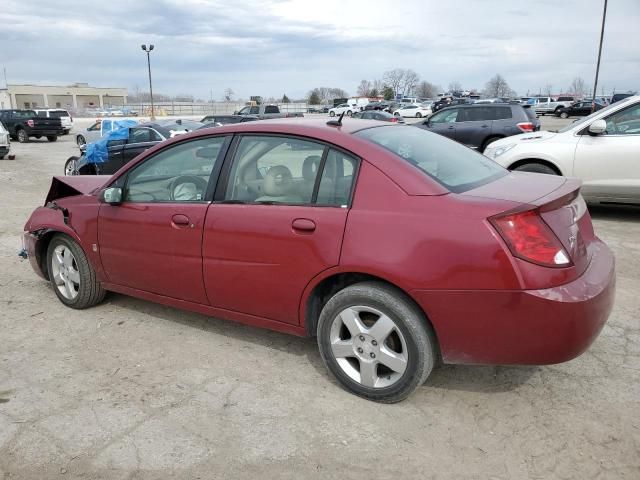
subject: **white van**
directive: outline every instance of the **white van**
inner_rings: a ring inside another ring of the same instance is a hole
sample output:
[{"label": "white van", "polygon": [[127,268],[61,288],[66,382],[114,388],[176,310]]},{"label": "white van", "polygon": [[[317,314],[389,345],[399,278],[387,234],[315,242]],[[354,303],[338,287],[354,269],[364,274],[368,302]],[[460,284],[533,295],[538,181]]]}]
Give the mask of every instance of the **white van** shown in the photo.
[{"label": "white van", "polygon": [[61,118],[61,123],[64,129],[64,135],[69,134],[73,127],[73,120],[71,116],[68,111],[58,108],[51,109],[33,109],[39,117],[52,118]]}]

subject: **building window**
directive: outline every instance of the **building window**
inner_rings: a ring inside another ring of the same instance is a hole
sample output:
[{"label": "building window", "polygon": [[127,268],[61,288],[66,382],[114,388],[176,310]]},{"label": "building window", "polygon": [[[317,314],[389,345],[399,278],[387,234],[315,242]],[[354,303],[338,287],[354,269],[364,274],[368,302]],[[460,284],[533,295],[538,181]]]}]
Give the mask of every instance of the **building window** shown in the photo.
[{"label": "building window", "polygon": [[29,109],[30,107],[30,103],[28,102],[24,102],[24,107],[25,109]]}]

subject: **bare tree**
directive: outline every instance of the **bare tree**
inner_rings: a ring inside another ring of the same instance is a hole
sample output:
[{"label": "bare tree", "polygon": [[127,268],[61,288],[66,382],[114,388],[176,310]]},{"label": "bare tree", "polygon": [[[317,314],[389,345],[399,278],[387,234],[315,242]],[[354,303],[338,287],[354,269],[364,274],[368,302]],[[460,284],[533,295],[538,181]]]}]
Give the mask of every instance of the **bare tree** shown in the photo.
[{"label": "bare tree", "polygon": [[234,91],[230,88],[226,88],[224,92],[224,100],[228,102],[230,102],[232,99],[234,95]]},{"label": "bare tree", "polygon": [[392,70],[384,72],[383,77],[384,83],[394,91],[394,95],[400,93],[400,88],[403,83],[405,74],[405,70],[397,68],[397,69]]},{"label": "bare tree", "polygon": [[368,80],[361,80],[361,81],[357,88],[357,95],[360,96],[366,97],[370,96],[370,93],[372,89],[372,85],[370,81]]},{"label": "bare tree", "polygon": [[585,84],[584,80],[580,77],[575,77],[572,82],[569,88],[571,92],[575,95],[579,97],[582,97],[586,91]]},{"label": "bare tree", "polygon": [[414,71],[410,69],[407,69],[404,74],[402,85],[402,91],[403,95],[411,95],[413,92],[420,79],[419,75]]},{"label": "bare tree", "polygon": [[436,96],[438,91],[437,87],[430,83],[426,81],[422,81],[416,86],[415,91],[416,95],[421,98],[432,98]]},{"label": "bare tree", "polygon": [[552,93],[553,86],[552,84],[548,84],[546,85],[545,86],[543,90],[546,95],[546,96],[550,97]]},{"label": "bare tree", "polygon": [[460,82],[456,80],[453,81],[448,84],[448,89],[449,93],[460,91],[462,90],[462,86]]},{"label": "bare tree", "polygon": [[485,86],[484,94],[489,97],[504,97],[513,96],[514,92],[510,87],[507,82],[500,74],[496,74],[493,78],[490,79]]},{"label": "bare tree", "polygon": [[372,83],[372,90],[376,91],[378,95],[382,94],[382,90],[383,91],[385,86],[384,82],[380,79],[374,79]]}]

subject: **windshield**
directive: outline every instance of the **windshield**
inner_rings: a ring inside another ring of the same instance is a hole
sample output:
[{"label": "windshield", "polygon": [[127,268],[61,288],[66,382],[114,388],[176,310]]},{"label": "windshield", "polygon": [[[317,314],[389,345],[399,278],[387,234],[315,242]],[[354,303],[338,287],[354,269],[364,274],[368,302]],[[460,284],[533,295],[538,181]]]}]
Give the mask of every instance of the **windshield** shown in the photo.
[{"label": "windshield", "polygon": [[627,104],[631,99],[619,102],[600,109],[581,119],[574,121],[558,131],[558,133],[563,133],[573,129],[578,128],[587,123],[595,116],[605,113],[613,109],[617,109],[621,106]]},{"label": "windshield", "polygon": [[463,192],[484,184],[507,174],[506,170],[494,162],[470,149],[439,135],[411,126],[386,126],[366,129],[355,133],[355,135],[375,143],[405,160],[452,192],[457,193]]},{"label": "windshield", "polygon": [[50,111],[49,114],[50,118],[55,118],[68,117],[70,116],[68,112],[63,110],[52,110],[54,111]]}]

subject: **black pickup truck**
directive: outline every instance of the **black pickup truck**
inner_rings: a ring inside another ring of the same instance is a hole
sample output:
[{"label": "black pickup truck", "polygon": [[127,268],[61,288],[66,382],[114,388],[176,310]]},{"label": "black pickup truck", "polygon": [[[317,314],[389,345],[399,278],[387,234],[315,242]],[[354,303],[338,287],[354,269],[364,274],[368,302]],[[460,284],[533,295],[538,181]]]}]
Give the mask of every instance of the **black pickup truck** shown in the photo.
[{"label": "black pickup truck", "polygon": [[36,113],[32,110],[6,109],[8,110],[0,110],[0,120],[8,131],[11,137],[21,143],[28,142],[30,137],[40,138],[45,137],[51,142],[56,141],[57,137],[64,134],[64,130],[62,126],[60,118],[54,118],[38,117]]},{"label": "black pickup truck", "polygon": [[299,112],[291,113],[282,113],[277,105],[266,105],[262,105],[246,106],[233,114],[235,115],[255,117],[260,120],[280,118],[297,117],[304,117],[303,113]]}]

